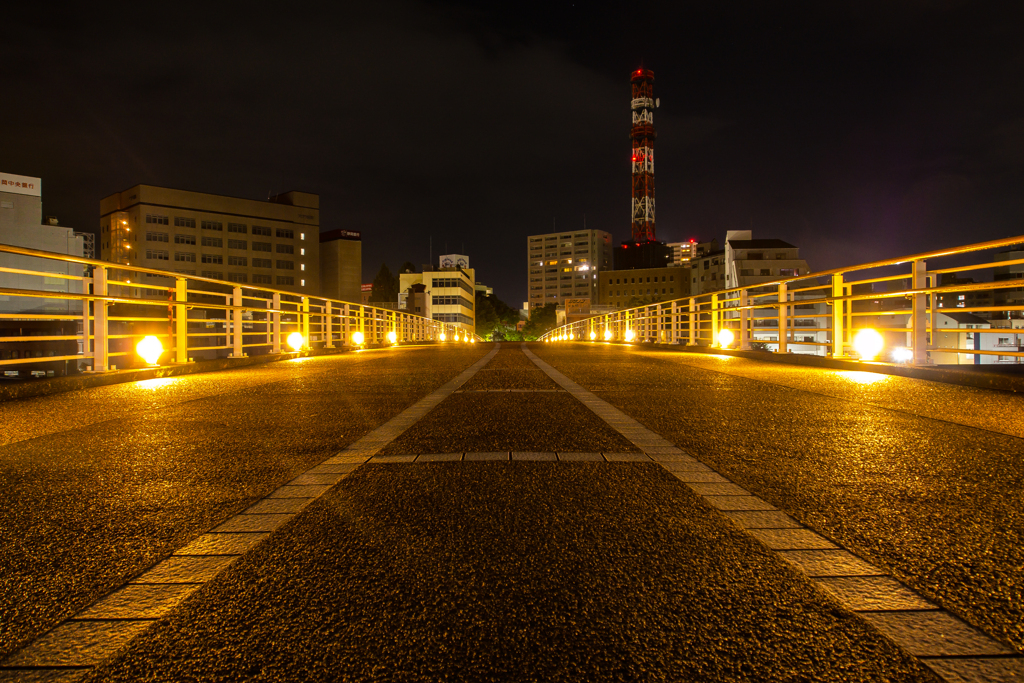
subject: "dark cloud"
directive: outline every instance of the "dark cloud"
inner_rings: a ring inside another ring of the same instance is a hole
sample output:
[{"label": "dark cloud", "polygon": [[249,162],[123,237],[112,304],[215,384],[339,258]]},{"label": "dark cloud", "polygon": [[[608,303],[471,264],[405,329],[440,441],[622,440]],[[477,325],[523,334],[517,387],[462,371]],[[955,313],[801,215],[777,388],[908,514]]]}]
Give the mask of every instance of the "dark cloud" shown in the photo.
[{"label": "dark cloud", "polygon": [[717,1],[664,4],[382,2],[258,14],[253,6],[223,5],[78,12],[14,15],[0,53],[8,65],[0,122],[7,135],[0,156],[3,171],[43,176],[46,211],[79,228],[96,225],[99,197],[140,182],[255,198],[295,188],[321,193],[323,227],[364,230],[364,277],[368,282],[380,263],[425,262],[429,248],[468,251],[481,278],[512,304],[525,299],[525,235],[583,224],[628,237],[628,72],[642,62],[658,74],[658,236],[669,239],[722,237],[726,229],[743,228],[793,241],[817,269],[1020,232],[1024,157],[1024,53],[1015,29],[1023,16],[1016,3],[908,2],[769,3]]}]

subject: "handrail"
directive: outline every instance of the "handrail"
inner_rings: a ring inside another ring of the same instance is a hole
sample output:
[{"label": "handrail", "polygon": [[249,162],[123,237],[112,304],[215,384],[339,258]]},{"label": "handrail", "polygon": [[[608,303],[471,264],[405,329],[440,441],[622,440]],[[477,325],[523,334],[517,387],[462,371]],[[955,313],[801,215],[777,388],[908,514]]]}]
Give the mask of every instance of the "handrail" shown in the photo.
[{"label": "handrail", "polygon": [[[571,321],[541,336],[542,341],[570,340],[575,341],[657,342],[720,347],[732,345],[721,331],[728,330],[740,349],[758,348],[776,353],[811,352],[838,358],[868,358],[868,352],[857,348],[861,331],[870,328],[883,335],[887,349],[884,358],[917,364],[946,363],[988,363],[987,357],[995,356],[998,362],[1019,363],[1024,355],[1024,278],[939,285],[942,274],[1006,267],[1024,263],[1020,257],[1001,261],[987,257],[979,263],[927,270],[928,260],[975,253],[1024,244],[1023,235],[838,268],[646,304]],[[938,315],[958,312],[987,315],[989,319],[977,321],[938,324]],[[1013,338],[1017,350],[982,348],[984,340],[1001,332]],[[909,272],[863,277],[864,271],[910,265]],[[883,283],[901,283],[884,291],[857,291]],[[961,299],[949,306],[949,295],[977,297],[969,304]],[[907,299],[909,306],[894,308],[885,302]],[[885,317],[885,327],[870,324]],[[964,341],[974,339],[974,346],[968,347]],[[1005,294],[999,302],[994,295]]]},{"label": "handrail", "polygon": [[[302,336],[299,350],[448,339],[481,340],[454,323],[448,323],[405,312],[253,284],[213,279],[206,277],[0,244],[0,254],[44,259],[49,263],[74,264],[84,268],[81,276],[35,269],[22,263],[0,264],[0,276],[34,277],[59,278],[63,290],[0,286],[0,295],[38,304],[17,303],[0,308],[0,319],[56,323],[63,320],[62,327],[34,335],[0,337],[0,366],[50,363],[72,359],[91,366],[94,373],[112,370],[108,358],[134,355],[134,341],[148,335],[169,340],[164,362],[187,363],[198,357],[242,357],[246,350],[280,354],[296,331]],[[171,283],[162,285],[130,281],[147,274],[171,279]],[[52,310],[54,301],[67,302],[67,310]],[[51,343],[47,356],[37,349]]]}]

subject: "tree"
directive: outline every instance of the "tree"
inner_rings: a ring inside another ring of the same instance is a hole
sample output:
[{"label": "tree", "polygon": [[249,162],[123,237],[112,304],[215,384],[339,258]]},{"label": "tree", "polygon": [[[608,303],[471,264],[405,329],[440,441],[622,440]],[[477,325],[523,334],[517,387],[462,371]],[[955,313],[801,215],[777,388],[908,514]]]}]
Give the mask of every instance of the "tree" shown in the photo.
[{"label": "tree", "polygon": [[513,340],[520,335],[516,329],[516,325],[519,320],[519,311],[510,307],[495,296],[478,291],[475,298],[476,334],[482,338],[494,341],[507,340]]},{"label": "tree", "polygon": [[370,302],[397,302],[398,296],[399,281],[388,268],[386,264],[382,264],[378,273],[373,280],[371,294],[369,298]]},{"label": "tree", "polygon": [[399,269],[399,274],[412,273],[418,273],[415,265],[408,261],[405,261]]},{"label": "tree", "polygon": [[531,341],[535,340],[548,331],[554,328],[557,324],[556,303],[551,303],[541,307],[532,309],[529,320],[523,330],[523,336],[524,340]]}]

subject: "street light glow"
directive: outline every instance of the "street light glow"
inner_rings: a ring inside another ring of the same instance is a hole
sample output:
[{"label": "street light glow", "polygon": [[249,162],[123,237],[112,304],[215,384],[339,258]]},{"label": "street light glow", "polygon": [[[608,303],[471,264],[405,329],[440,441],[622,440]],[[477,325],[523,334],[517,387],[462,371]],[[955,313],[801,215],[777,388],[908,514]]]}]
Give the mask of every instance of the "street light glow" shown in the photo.
[{"label": "street light glow", "polygon": [[393,330],[389,332],[387,336],[388,340],[391,344],[396,344],[397,342],[397,336],[396,332]]},{"label": "street light glow", "polygon": [[596,340],[597,336],[597,335],[595,331],[591,331],[590,336],[591,341]]},{"label": "street light glow", "polygon": [[363,333],[359,331],[355,331],[352,335],[352,341],[354,345],[362,345],[364,342],[364,337]]},{"label": "street light glow", "polygon": [[606,329],[604,335],[604,337],[605,341],[609,341],[612,339],[613,335],[610,329]]},{"label": "street light glow", "polygon": [[443,332],[442,331],[439,335],[439,340],[442,342],[446,341],[446,334]]},{"label": "street light glow", "polygon": [[727,348],[731,346],[734,340],[734,334],[728,328],[719,330],[718,339],[718,343],[721,348]]},{"label": "street light glow", "polygon": [[896,362],[905,363],[911,361],[913,358],[913,352],[911,349],[904,347],[897,347],[893,352],[893,358]]},{"label": "street light glow", "polygon": [[635,332],[631,329],[627,329],[624,334],[624,338],[626,342],[632,342],[635,338]]},{"label": "street light glow", "polygon": [[156,365],[159,358],[164,350],[161,343],[157,337],[153,336],[146,336],[136,344],[136,353],[150,365]]},{"label": "street light glow", "polygon": [[303,335],[299,332],[292,332],[287,338],[287,342],[289,346],[294,350],[292,351],[297,351],[301,349],[305,341]]},{"label": "street light glow", "polygon": [[884,341],[882,337],[876,330],[870,328],[866,328],[859,331],[854,338],[853,344],[854,348],[862,360],[872,360],[879,355],[884,345]]}]

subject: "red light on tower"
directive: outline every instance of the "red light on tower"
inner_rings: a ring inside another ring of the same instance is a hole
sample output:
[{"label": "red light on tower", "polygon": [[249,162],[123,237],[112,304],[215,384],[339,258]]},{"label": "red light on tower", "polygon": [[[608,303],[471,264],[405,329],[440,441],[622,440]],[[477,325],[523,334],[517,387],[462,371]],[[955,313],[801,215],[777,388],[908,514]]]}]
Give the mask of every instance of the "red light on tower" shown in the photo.
[{"label": "red light on tower", "polygon": [[655,195],[653,146],[656,135],[653,123],[653,110],[660,104],[653,96],[654,71],[640,68],[631,74],[632,101],[631,99],[632,119],[631,139],[632,143],[632,211],[631,230],[633,242],[655,241]]}]

